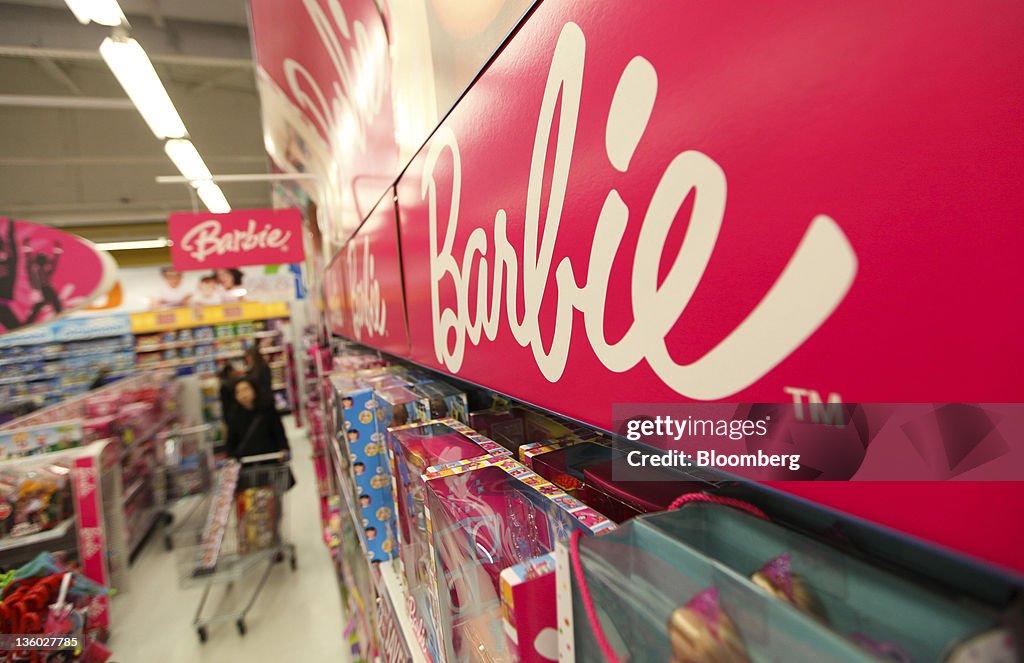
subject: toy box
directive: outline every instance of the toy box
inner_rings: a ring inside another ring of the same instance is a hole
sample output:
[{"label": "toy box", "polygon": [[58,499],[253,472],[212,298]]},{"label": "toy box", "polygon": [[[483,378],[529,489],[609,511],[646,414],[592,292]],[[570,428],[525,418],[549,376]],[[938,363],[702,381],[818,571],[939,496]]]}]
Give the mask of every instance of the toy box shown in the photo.
[{"label": "toy box", "polygon": [[538,411],[527,409],[525,416],[525,433],[526,443],[533,443],[554,440],[576,436],[583,430],[579,427],[567,421],[557,419],[547,414]]},{"label": "toy box", "polygon": [[336,409],[336,438],[342,457],[349,460],[348,469],[354,494],[344,496],[355,508],[361,519],[360,538],[370,561],[390,560],[395,551],[394,522],[394,510],[386,450],[385,432],[378,428],[378,405],[372,389],[361,379],[331,375],[330,382]]},{"label": "toy box", "polygon": [[[673,500],[681,494],[705,490],[709,485],[696,479],[687,481],[686,476],[656,467],[642,468],[642,480],[626,480],[625,473],[638,474],[625,463],[626,452],[608,446],[599,440],[586,441],[573,438],[568,438],[557,441],[524,445],[520,450],[520,459],[531,469],[586,504],[606,515],[618,524],[638,515],[666,510]],[[614,480],[613,475],[616,462],[620,471]]]},{"label": "toy box", "polygon": [[549,553],[506,569],[500,575],[502,614],[507,643],[512,660],[522,663],[550,663],[558,660],[558,619],[556,607],[555,555]]},{"label": "toy box", "polygon": [[521,445],[526,444],[525,409],[516,407],[500,407],[470,412],[468,416],[468,425],[502,445],[515,454]]},{"label": "toy box", "polygon": [[493,455],[507,456],[509,452],[499,445],[453,419],[441,419],[424,423],[390,428],[388,437],[393,491],[398,523],[399,556],[401,569],[411,596],[416,603],[427,634],[428,649],[436,661],[440,647],[429,608],[428,589],[430,577],[422,476],[427,472],[452,462],[484,459]]},{"label": "toy box", "polygon": [[436,419],[450,417],[468,425],[468,408],[467,397],[465,392],[445,382],[439,381],[431,381],[417,384],[411,389],[426,398],[428,408],[424,413],[428,419]]},{"label": "toy box", "polygon": [[8,468],[0,472],[0,536],[9,537],[25,536],[54,528],[74,514],[68,470],[56,465],[41,466],[33,468]]},{"label": "toy box", "polygon": [[417,393],[406,385],[381,387],[375,386],[375,394],[379,407],[378,418],[379,430],[386,433],[386,429],[392,426],[401,426],[426,422],[431,419],[429,409],[429,399]]},{"label": "toy box", "polygon": [[555,542],[569,536],[573,530],[595,533],[611,531],[615,524],[508,456],[477,461],[462,461],[445,466],[425,475],[425,507],[430,555],[430,600],[432,616],[444,643],[444,660],[507,661],[511,659],[502,625],[499,579],[502,570],[554,550]]},{"label": "toy box", "polygon": [[237,497],[238,527],[238,551],[242,554],[255,552],[272,548],[278,544],[277,531],[277,523],[279,519],[279,508],[273,487],[257,487],[243,490]]}]

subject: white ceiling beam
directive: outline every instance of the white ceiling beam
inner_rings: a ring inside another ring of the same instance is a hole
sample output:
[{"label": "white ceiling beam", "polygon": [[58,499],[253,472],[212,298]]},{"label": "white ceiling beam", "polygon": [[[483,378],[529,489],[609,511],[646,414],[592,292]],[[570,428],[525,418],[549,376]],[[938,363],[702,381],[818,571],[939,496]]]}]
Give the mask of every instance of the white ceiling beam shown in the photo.
[{"label": "white ceiling beam", "polygon": [[240,70],[234,69],[225,72],[219,75],[213,76],[202,82],[187,89],[188,94],[196,95],[201,94],[213,88],[221,86],[238,75]]},{"label": "white ceiling beam", "polygon": [[[78,226],[123,225],[139,223],[166,223],[168,215],[173,212],[193,209],[191,204],[184,195],[181,200],[163,201],[149,201],[146,207],[140,207],[135,210],[121,210],[106,202],[105,207],[93,204],[89,206],[97,208],[92,211],[79,211],[81,206],[65,212],[54,210],[37,211],[15,207],[4,207],[4,215],[57,227]],[[239,209],[268,207],[270,203],[269,197],[242,199],[235,201],[234,206]]]},{"label": "white ceiling beam", "polygon": [[[0,4],[0,42],[4,49],[0,54],[41,55],[54,58],[79,57],[84,54],[91,58],[98,57],[97,46],[110,31],[102,26],[78,24],[62,1],[59,7],[28,6]],[[133,25],[132,36],[145,46],[147,53],[154,62],[183,63],[216,63],[220,66],[251,66],[252,55],[248,29],[241,26],[221,25],[189,21],[166,20],[166,27],[160,28],[147,21],[141,21]]]},{"label": "white ceiling beam", "polygon": [[37,66],[53,81],[75,95],[82,95],[83,93],[81,89],[62,67],[53,59],[44,57],[36,60]]},{"label": "white ceiling beam", "polygon": [[[153,157],[139,156],[103,156],[35,157],[8,157],[0,156],[0,166],[15,167],[50,167],[83,166],[97,167],[110,166],[149,166],[153,165],[166,166],[168,157],[162,155]],[[266,165],[268,158],[264,155],[256,156],[213,156],[207,159],[212,164],[251,164]]]},{"label": "white ceiling beam", "polygon": [[[60,60],[78,60],[103,61],[97,50],[89,51],[73,49],[42,47],[0,45],[0,57],[45,58]],[[182,65],[204,67],[248,69],[252,69],[254,65],[251,59],[239,60],[240,59],[169,54],[150,54],[151,62],[169,65]]]},{"label": "white ceiling beam", "polygon": [[[305,180],[317,180],[317,175],[306,173],[292,174],[286,173],[259,173],[255,174],[236,174],[214,175],[209,179],[214,182],[233,183],[260,182],[298,181]],[[188,184],[193,181],[183,176],[156,176],[155,181],[160,184]]]},{"label": "white ceiling beam", "polygon": [[95,97],[80,97],[41,95],[0,95],[0,106],[6,106],[40,108],[82,109],[101,110],[136,110],[130,99]]}]

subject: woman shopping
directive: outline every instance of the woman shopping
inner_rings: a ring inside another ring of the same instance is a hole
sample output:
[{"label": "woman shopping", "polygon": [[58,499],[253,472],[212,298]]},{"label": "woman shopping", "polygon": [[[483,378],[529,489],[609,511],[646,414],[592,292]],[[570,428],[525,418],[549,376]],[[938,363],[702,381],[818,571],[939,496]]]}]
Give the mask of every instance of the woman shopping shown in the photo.
[{"label": "woman shopping", "polygon": [[[272,460],[260,461],[257,465],[272,465],[290,460],[290,447],[281,417],[273,406],[262,404],[257,386],[249,377],[242,377],[235,384],[235,393],[236,405],[228,423],[228,433],[226,449],[228,456],[238,459],[268,454],[283,453],[279,461]],[[266,484],[263,479],[247,480],[243,476],[238,485],[238,491]],[[296,481],[288,468],[286,490],[290,490]],[[267,477],[268,473],[251,472],[248,474],[260,477]]]},{"label": "woman shopping", "polygon": [[229,456],[236,458],[260,455],[282,451],[290,454],[290,448],[281,417],[273,406],[272,397],[269,402],[261,395],[257,383],[248,375],[239,379],[234,386],[234,391],[236,404],[228,420],[227,452]]}]

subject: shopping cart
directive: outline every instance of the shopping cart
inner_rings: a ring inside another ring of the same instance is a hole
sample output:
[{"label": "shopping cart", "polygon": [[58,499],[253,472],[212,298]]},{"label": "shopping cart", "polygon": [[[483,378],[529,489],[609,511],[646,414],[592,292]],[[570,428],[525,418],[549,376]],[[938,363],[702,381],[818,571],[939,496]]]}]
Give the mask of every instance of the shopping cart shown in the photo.
[{"label": "shopping cart", "polygon": [[[184,588],[203,586],[203,592],[193,620],[200,641],[205,642],[208,636],[207,625],[233,619],[240,635],[246,635],[245,618],[260,594],[276,562],[288,560],[292,571],[297,569],[296,548],[287,541],[282,499],[290,484],[290,471],[282,453],[276,453],[244,458],[241,462],[228,460],[219,470],[206,500],[209,507],[205,524],[202,529],[182,532],[174,537],[180,586]],[[254,590],[241,608],[204,616],[203,611],[214,585],[226,584],[226,591],[261,567],[262,571]]]},{"label": "shopping cart", "polygon": [[162,479],[160,486],[164,493],[164,511],[161,518],[165,547],[169,550],[173,548],[175,536],[180,532],[197,530],[202,527],[208,508],[208,500],[214,469],[213,451],[214,427],[210,425],[202,425],[168,431],[161,434],[157,441],[157,456]]}]

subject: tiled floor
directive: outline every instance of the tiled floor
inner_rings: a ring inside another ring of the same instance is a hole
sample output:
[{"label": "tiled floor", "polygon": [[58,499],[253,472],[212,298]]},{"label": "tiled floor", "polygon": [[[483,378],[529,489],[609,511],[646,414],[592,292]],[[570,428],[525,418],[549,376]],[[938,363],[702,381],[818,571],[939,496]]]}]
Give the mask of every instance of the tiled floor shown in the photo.
[{"label": "tiled floor", "polygon": [[[290,417],[285,420],[293,452],[292,468],[298,484],[287,495],[285,506],[290,538],[297,546],[298,570],[292,573],[287,564],[276,564],[258,600],[247,617],[248,634],[240,637],[232,620],[210,626],[207,643],[201,645],[191,621],[203,590],[179,588],[174,552],[165,551],[161,536],[152,536],[130,570],[130,586],[113,600],[111,644],[115,660],[121,663],[233,662],[348,663],[349,657],[343,644],[341,603],[329,553],[322,541],[310,445],[303,431],[295,428]],[[222,588],[214,589],[205,611],[245,598],[260,576],[256,570],[225,594]]]}]

